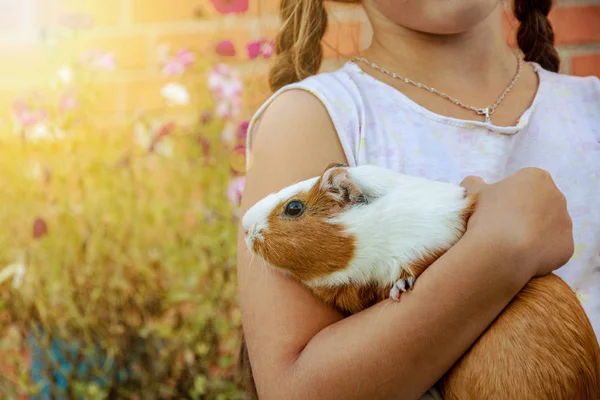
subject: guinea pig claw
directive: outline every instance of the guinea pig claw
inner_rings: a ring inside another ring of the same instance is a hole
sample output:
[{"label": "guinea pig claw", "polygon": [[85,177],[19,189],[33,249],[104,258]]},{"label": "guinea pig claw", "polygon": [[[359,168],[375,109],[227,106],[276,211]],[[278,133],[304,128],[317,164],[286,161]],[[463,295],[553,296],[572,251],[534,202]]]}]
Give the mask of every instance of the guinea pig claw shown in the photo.
[{"label": "guinea pig claw", "polygon": [[414,285],[415,278],[411,276],[406,279],[401,279],[395,282],[393,286],[390,291],[390,298],[397,301],[400,299],[400,294],[412,289]]},{"label": "guinea pig claw", "polygon": [[389,298],[395,301],[399,301],[400,299],[401,292],[399,288],[394,284],[391,289],[390,291]]}]

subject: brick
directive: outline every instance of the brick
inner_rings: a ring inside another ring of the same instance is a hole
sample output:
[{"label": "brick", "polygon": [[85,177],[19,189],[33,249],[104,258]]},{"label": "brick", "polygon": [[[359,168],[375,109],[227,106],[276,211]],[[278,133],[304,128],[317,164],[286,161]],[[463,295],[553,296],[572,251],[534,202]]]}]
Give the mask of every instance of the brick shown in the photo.
[{"label": "brick", "polygon": [[49,49],[40,45],[14,46],[0,46],[0,51],[2,55],[2,61],[0,64],[0,73],[3,77],[10,76],[12,80],[17,80],[21,78],[25,79],[31,75],[38,76],[42,76],[49,73],[54,69],[54,62],[49,53]]},{"label": "brick", "polygon": [[591,43],[596,41],[600,41],[600,6],[593,5],[585,6],[564,6],[554,8],[550,13],[549,18],[554,30],[557,44],[562,45]]},{"label": "brick", "polygon": [[95,39],[84,39],[79,46],[81,52],[90,49],[96,49],[107,52],[111,52],[115,54],[116,63],[119,70],[126,69],[144,69],[148,62],[149,52],[149,46],[148,39],[142,35],[122,35],[111,38]]},{"label": "brick", "polygon": [[247,54],[246,45],[249,40],[260,39],[254,37],[244,28],[233,28],[219,31],[209,30],[201,30],[192,33],[176,34],[170,34],[159,36],[156,42],[157,46],[163,45],[167,45],[174,51],[185,48],[198,53],[206,60],[211,56],[216,56],[215,49],[217,43],[221,40],[229,40],[233,41],[237,54],[233,57],[225,57],[226,62],[245,60],[248,58]]},{"label": "brick", "polygon": [[132,0],[132,18],[134,23],[154,23],[197,19],[196,13],[202,2],[198,0]]},{"label": "brick", "polygon": [[139,109],[138,108],[152,111],[156,111],[164,107],[164,102],[160,94],[161,87],[166,83],[165,79],[158,77],[154,77],[132,82],[128,82],[125,86],[125,106],[127,111]]},{"label": "brick", "polygon": [[[360,42],[361,26],[360,22],[340,22],[332,20],[329,25],[322,42],[324,58],[333,58],[346,57],[354,54],[358,52],[360,48]],[[277,33],[277,29],[264,29],[262,32],[264,37],[274,39]]]},{"label": "brick", "polygon": [[243,77],[244,87],[244,104],[245,108],[253,112],[259,108],[268,98],[271,93],[268,83],[268,77],[267,73],[256,73],[249,74]]},{"label": "brick", "polygon": [[189,33],[173,34],[164,34],[159,36],[156,41],[156,46],[166,45],[175,51],[184,48],[195,52],[204,53],[212,50],[210,45],[216,43],[217,37],[213,31],[200,30],[198,31]]},{"label": "brick", "polygon": [[65,15],[79,14],[88,15],[93,17],[93,26],[112,26],[119,25],[121,20],[121,16],[124,10],[124,2],[121,0],[53,0],[52,5],[46,4],[41,4],[45,11],[40,16],[42,21],[49,22],[53,24],[58,24]]},{"label": "brick", "polygon": [[249,4],[248,15],[252,16],[267,17],[275,16],[279,16],[279,12],[280,0],[249,0]]},{"label": "brick", "polygon": [[600,54],[591,54],[587,55],[575,55],[571,57],[571,74],[579,76],[595,76],[600,77]]},{"label": "brick", "polygon": [[[600,6],[562,6],[553,8],[549,16],[549,19],[555,34],[555,45],[561,45],[582,44],[600,41]],[[517,47],[516,35],[519,23],[513,15],[509,15],[505,13],[502,18],[502,22],[505,35],[510,46]]]},{"label": "brick", "polygon": [[106,81],[102,82],[95,82],[91,84],[89,90],[95,93],[93,100],[94,103],[93,108],[94,112],[97,112],[103,115],[115,114],[118,110],[123,96],[123,84],[111,81]]},{"label": "brick", "polygon": [[177,113],[195,113],[199,108],[198,104],[202,96],[205,100],[208,93],[200,89],[200,83],[206,78],[203,73],[198,75],[187,75],[181,83],[187,88],[190,95],[190,104],[183,106],[179,106],[167,107],[167,104],[160,92],[162,87],[170,81],[166,78],[159,75],[154,75],[147,78],[136,81],[128,82],[125,86],[125,103],[126,111],[131,112],[138,109],[142,109],[150,113],[160,113],[160,115],[174,111]]},{"label": "brick", "polygon": [[323,54],[325,58],[347,57],[357,53],[360,49],[360,22],[349,22],[347,23],[331,23],[323,39]]}]

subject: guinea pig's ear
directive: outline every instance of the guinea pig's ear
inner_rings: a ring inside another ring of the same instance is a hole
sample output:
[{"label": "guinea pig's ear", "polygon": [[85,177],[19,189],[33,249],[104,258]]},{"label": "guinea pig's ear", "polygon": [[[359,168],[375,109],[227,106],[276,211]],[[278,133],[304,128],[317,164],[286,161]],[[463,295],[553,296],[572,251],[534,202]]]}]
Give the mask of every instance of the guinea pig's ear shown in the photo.
[{"label": "guinea pig's ear", "polygon": [[328,170],[329,170],[333,168],[347,168],[348,166],[344,164],[340,163],[331,163],[329,164],[328,164],[324,171],[325,174]]},{"label": "guinea pig's ear", "polygon": [[353,204],[366,203],[367,201],[366,197],[355,183],[350,180],[348,172],[345,165],[336,164],[325,171],[321,178],[320,185],[322,190],[335,200],[341,203],[348,204]]}]

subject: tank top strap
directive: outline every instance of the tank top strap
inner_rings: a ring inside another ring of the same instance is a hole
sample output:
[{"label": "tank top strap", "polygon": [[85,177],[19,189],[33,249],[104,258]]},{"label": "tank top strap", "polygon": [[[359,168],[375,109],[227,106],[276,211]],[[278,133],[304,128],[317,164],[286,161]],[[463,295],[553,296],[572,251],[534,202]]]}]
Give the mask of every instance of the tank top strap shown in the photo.
[{"label": "tank top strap", "polygon": [[349,165],[357,166],[357,156],[361,138],[361,123],[364,119],[362,99],[356,83],[351,75],[343,68],[332,72],[322,73],[283,87],[270,96],[255,113],[249,122],[246,149],[246,159],[248,164],[253,136],[265,111],[272,102],[282,93],[291,90],[303,90],[313,95],[324,105],[334,126]]}]

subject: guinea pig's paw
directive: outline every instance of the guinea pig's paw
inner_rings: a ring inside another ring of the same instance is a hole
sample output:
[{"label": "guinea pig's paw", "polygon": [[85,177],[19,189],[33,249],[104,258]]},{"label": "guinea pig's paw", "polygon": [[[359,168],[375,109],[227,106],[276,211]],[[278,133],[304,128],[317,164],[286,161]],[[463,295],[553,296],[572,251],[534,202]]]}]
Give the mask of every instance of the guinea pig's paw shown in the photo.
[{"label": "guinea pig's paw", "polygon": [[399,288],[398,288],[396,284],[394,284],[390,290],[390,294],[389,295],[390,299],[395,300],[393,301],[398,301],[400,300],[401,292]]},{"label": "guinea pig's paw", "polygon": [[[398,279],[392,288],[392,291],[394,291],[394,293],[398,292],[398,296],[400,295],[399,293],[403,293],[408,291],[412,289],[415,284],[415,278],[412,276],[410,276],[405,279]],[[390,297],[391,295],[391,290],[390,292]]]},{"label": "guinea pig's paw", "polygon": [[409,277],[406,279],[398,279],[393,286],[390,291],[390,297],[394,300],[399,301],[401,293],[403,293],[409,290],[413,287],[415,279],[413,277]]}]

